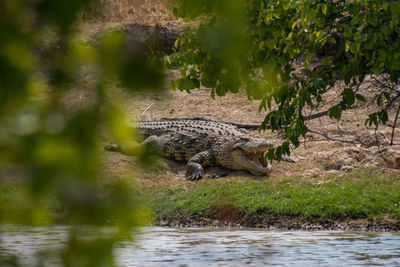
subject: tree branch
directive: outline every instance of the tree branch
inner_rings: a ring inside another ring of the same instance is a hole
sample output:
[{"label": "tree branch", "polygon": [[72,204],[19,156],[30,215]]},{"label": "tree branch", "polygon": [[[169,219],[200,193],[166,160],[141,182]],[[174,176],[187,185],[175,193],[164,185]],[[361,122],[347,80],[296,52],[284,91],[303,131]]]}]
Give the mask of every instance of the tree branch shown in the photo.
[{"label": "tree branch", "polygon": [[394,122],[392,128],[391,138],[390,145],[392,146],[393,144],[394,134],[398,118],[400,110],[400,104],[399,104],[396,114]]},{"label": "tree branch", "polygon": [[360,142],[355,141],[339,139],[334,138],[329,136],[325,133],[313,130],[312,129],[308,129],[308,132],[320,135],[324,137],[329,140],[334,141],[336,141],[344,143],[354,144],[358,144]]},{"label": "tree branch", "polygon": [[397,94],[398,95],[391,99],[391,100],[387,105],[385,109],[389,109],[394,102],[400,97],[400,92]]},{"label": "tree branch", "polygon": [[375,130],[375,137],[378,149],[378,151],[380,155],[386,163],[390,163],[390,162],[383,154],[380,148],[380,145],[377,133],[378,125],[376,125]]}]

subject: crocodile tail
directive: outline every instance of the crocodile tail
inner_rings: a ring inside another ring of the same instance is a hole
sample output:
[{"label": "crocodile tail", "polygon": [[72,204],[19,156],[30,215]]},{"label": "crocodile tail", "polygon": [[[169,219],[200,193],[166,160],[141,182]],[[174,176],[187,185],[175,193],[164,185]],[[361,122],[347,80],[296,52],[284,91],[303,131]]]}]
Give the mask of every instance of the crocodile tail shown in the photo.
[{"label": "crocodile tail", "polygon": [[295,161],[289,158],[285,157],[282,155],[281,156],[281,160],[287,162],[291,163],[295,163]]}]

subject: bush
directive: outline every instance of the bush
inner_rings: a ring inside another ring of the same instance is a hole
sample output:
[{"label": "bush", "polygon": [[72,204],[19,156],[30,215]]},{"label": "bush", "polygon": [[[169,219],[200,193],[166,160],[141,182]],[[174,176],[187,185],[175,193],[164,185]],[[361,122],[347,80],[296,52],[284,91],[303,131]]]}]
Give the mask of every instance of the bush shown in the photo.
[{"label": "bush", "polygon": [[[249,98],[261,100],[260,110],[264,109],[269,111],[259,128],[266,129],[267,125],[274,130],[283,129],[287,140],[296,146],[299,145],[299,136],[305,136],[308,130],[304,123],[303,109],[307,106],[312,107],[323,101],[325,93],[332,89],[336,81],[343,80],[346,86],[341,94],[339,103],[329,108],[327,113],[330,118],[340,119],[342,111],[350,108],[357,101],[365,101],[365,97],[357,92],[359,86],[363,81],[367,74],[379,75],[384,74],[390,78],[390,85],[376,90],[374,99],[381,110],[369,115],[366,124],[378,126],[387,122],[388,118],[387,111],[400,96],[400,91],[395,88],[400,76],[400,23],[400,3],[395,1],[371,0],[349,1],[328,1],[316,0],[294,1],[290,0],[276,1],[264,0],[238,1],[200,1],[176,0],[172,9],[175,15],[190,20],[198,18],[199,28],[189,31],[175,43],[179,51],[168,58],[169,64],[182,66],[182,79],[174,82],[173,87],[188,91],[201,85],[212,88],[212,96],[222,96],[229,92],[237,92],[240,87],[244,87]],[[270,159],[290,152],[287,141],[268,154]]]},{"label": "bush", "polygon": [[[81,0],[47,0],[35,1],[14,0],[0,2],[0,173],[0,224],[50,225],[56,223],[68,224],[70,230],[67,242],[59,256],[65,266],[113,266],[112,248],[114,243],[123,238],[130,237],[132,227],[148,222],[146,211],[135,197],[135,192],[125,178],[114,178],[114,182],[105,189],[102,184],[99,135],[106,129],[118,139],[125,135],[130,135],[124,124],[123,112],[119,108],[120,103],[115,103],[106,93],[115,81],[128,90],[156,89],[162,85],[162,70],[139,49],[131,49],[121,32],[104,33],[95,47],[83,42],[77,41],[75,29],[80,12],[92,2]],[[69,94],[78,99],[75,88],[85,89],[90,96],[90,104],[66,111],[62,108],[65,101],[62,96]],[[91,70],[91,81],[83,83],[85,70]],[[113,226],[114,231],[104,235],[103,226]],[[17,265],[16,261],[6,265]],[[89,231],[81,225],[89,226]],[[5,263],[1,257],[0,264]],[[54,216],[53,211],[59,212]]]}]

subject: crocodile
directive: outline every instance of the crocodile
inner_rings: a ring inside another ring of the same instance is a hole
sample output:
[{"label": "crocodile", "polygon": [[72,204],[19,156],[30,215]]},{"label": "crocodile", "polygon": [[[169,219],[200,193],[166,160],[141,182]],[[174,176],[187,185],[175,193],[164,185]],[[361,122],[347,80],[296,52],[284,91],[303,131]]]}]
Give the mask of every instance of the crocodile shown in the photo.
[{"label": "crocodile", "polygon": [[[149,146],[162,156],[173,159],[180,162],[187,162],[186,167],[186,178],[189,180],[199,180],[204,176],[204,167],[217,165],[234,170],[246,170],[255,175],[267,175],[271,168],[270,162],[264,159],[265,153],[274,146],[271,141],[250,136],[248,133],[242,131],[235,126],[227,123],[205,119],[189,119],[165,119],[149,121],[142,121],[133,125],[139,135],[143,140],[142,145]],[[115,144],[113,143],[105,147],[106,150],[130,154],[128,150],[121,144]],[[282,157],[282,160],[293,162],[292,160]]]}]

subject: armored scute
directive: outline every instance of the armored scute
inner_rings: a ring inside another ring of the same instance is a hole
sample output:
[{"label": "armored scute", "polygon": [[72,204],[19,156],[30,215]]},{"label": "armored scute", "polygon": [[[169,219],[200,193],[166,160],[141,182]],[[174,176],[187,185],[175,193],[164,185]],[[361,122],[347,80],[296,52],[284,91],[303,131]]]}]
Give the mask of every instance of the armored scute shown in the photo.
[{"label": "armored scute", "polygon": [[[253,137],[241,131],[235,126],[225,123],[216,121],[201,119],[166,119],[157,121],[145,121],[134,125],[138,130],[143,139],[142,144],[151,147],[161,155],[175,160],[181,162],[187,162],[186,169],[186,176],[188,180],[198,180],[202,178],[204,173],[203,168],[209,166],[213,166],[218,165],[229,169],[238,170],[246,170],[256,175],[263,175],[267,174],[271,167],[269,162],[264,160],[264,156],[267,151],[273,147],[273,143],[267,140]],[[124,152],[124,148],[119,145],[112,144],[105,147],[107,150]]]}]

